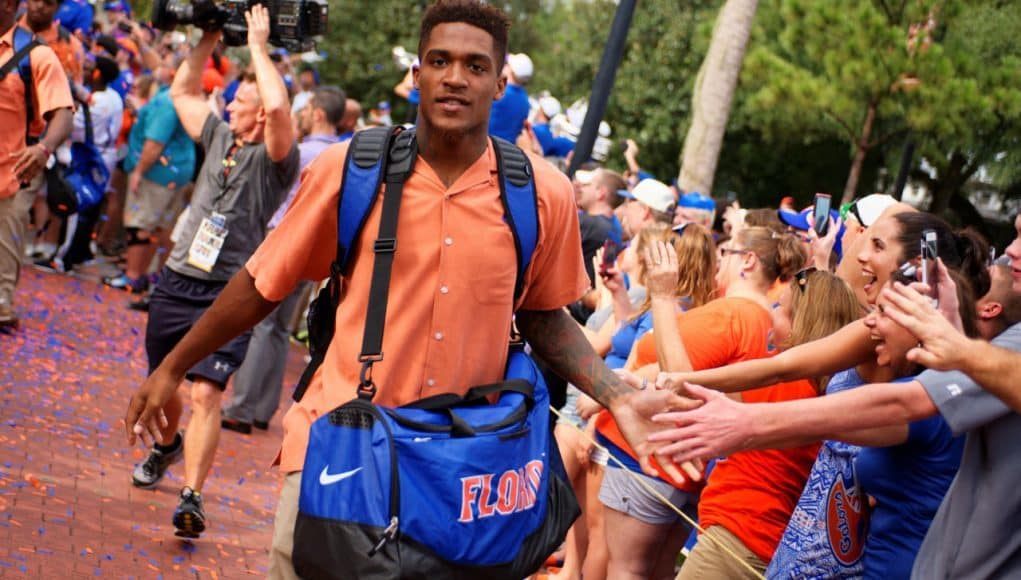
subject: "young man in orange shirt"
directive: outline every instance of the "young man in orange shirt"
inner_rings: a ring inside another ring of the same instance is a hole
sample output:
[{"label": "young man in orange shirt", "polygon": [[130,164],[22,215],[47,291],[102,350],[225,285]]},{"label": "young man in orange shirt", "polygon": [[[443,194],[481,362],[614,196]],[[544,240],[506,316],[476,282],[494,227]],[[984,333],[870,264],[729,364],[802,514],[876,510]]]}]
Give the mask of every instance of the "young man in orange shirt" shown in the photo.
[{"label": "young man in orange shirt", "polygon": [[[639,419],[629,403],[634,391],[604,365],[563,307],[579,297],[589,286],[582,262],[573,190],[567,178],[539,158],[532,158],[538,201],[539,237],[520,300],[514,305],[516,258],[512,234],[505,221],[493,148],[487,134],[491,103],[502,95],[506,81],[500,74],[505,57],[508,22],[506,14],[477,0],[442,0],[425,11],[418,50],[422,63],[413,73],[422,95],[417,137],[419,157],[404,187],[391,283],[383,351],[392,354],[374,366],[373,379],[380,389],[373,402],[391,407],[443,392],[465,393],[469,387],[503,379],[512,314],[516,310],[518,328],[537,354],[560,374],[611,409],[625,429],[628,440],[643,452],[652,424]],[[256,324],[302,280],[328,277],[337,241],[337,201],[348,144],[342,143],[326,149],[307,169],[289,213],[193,328],[133,396],[125,418],[129,441],[143,434],[158,438],[160,411],[189,367],[223,342]],[[281,469],[287,474],[279,503],[271,557],[270,578],[295,578],[290,560],[303,461],[311,423],[319,416],[355,397],[359,371],[357,339],[363,329],[382,204],[375,204],[360,234],[344,286],[343,306],[338,309],[334,338],[304,397],[285,415]]]},{"label": "young man in orange shirt", "polygon": [[[72,99],[67,79],[58,59],[50,47],[41,44],[29,52],[33,87],[25,87],[17,68],[12,69],[0,82],[0,126],[12,129],[0,133],[0,328],[17,326],[18,318],[13,306],[14,292],[20,272],[29,209],[41,184],[46,162],[57,146],[69,136],[72,125]],[[17,0],[0,0],[0,67],[14,56],[15,13],[18,5]],[[32,145],[27,142],[29,123],[46,127],[45,136]],[[34,119],[27,119],[25,90],[31,92]]]}]

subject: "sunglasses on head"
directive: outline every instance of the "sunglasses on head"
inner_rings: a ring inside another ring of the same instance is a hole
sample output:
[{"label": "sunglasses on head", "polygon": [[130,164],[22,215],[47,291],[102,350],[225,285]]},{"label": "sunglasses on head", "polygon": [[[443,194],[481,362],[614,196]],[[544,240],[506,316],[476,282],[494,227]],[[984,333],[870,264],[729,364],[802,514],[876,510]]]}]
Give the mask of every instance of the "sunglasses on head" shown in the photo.
[{"label": "sunglasses on head", "polygon": [[794,283],[802,293],[806,292],[808,282],[810,275],[819,270],[813,266],[801,270],[794,274],[793,279]]}]

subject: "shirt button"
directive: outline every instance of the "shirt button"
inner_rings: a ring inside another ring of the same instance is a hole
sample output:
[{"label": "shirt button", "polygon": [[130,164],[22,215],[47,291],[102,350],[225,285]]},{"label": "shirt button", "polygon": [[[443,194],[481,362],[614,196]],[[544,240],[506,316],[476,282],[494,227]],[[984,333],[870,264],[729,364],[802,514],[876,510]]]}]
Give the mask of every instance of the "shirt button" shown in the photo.
[{"label": "shirt button", "polygon": [[431,387],[434,386],[436,381],[433,379],[428,379],[427,382],[427,386]]},{"label": "shirt button", "polygon": [[448,246],[451,246],[453,243],[453,239],[450,237],[446,237],[444,240],[444,244]]},{"label": "shirt button", "polygon": [[441,294],[447,294],[449,293],[449,289],[448,287],[444,285],[445,286],[441,286],[439,290]]},{"label": "shirt button", "polygon": [[439,341],[443,339],[443,333],[441,332],[436,332],[434,335],[435,340]]}]

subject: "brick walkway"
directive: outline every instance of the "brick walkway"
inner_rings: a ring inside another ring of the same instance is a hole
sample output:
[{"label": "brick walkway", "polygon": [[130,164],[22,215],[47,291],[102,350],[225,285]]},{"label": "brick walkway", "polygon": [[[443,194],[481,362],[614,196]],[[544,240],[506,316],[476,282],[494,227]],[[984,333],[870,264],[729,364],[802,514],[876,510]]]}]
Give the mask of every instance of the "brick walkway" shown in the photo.
[{"label": "brick walkway", "polygon": [[[127,447],[121,423],[129,395],[145,376],[144,332],[145,314],[127,309],[128,295],[97,284],[95,272],[75,279],[25,268],[17,294],[22,327],[15,333],[0,333],[0,554],[0,577],[79,578],[102,576],[148,578],[230,578],[265,577],[279,475],[270,465],[282,435],[279,412],[267,432],[256,431],[249,437],[225,431],[204,494],[209,527],[201,539],[188,542],[175,537],[170,521],[183,475],[183,464],[175,465],[156,490],[139,490],[130,484],[130,470],[144,458],[144,449]],[[288,382],[293,384],[303,364],[299,347],[293,347],[288,363]]]}]

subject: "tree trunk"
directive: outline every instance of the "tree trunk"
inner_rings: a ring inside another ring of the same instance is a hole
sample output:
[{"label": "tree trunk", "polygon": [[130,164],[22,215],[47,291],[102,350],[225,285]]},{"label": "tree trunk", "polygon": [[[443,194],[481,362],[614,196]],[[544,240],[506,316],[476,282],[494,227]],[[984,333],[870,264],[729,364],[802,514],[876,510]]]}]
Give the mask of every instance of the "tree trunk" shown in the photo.
[{"label": "tree trunk", "polygon": [[686,136],[681,159],[681,169],[677,185],[685,192],[697,191],[711,196],[714,177],[734,95],[751,31],[758,0],[727,0],[719,13],[708,52],[703,62],[694,88],[692,102],[692,124]]},{"label": "tree trunk", "polygon": [[938,170],[930,191],[932,198],[928,211],[939,216],[949,208],[951,199],[957,191],[959,191],[970,176],[965,174],[965,167],[968,161],[967,157],[959,152],[955,151],[951,155],[949,162],[943,171]]},{"label": "tree trunk", "polygon": [[851,202],[856,195],[858,184],[865,159],[869,150],[869,143],[875,119],[877,108],[877,102],[874,101],[869,104],[866,115],[861,134],[855,145],[855,154],[842,197],[841,204],[845,204]]}]

